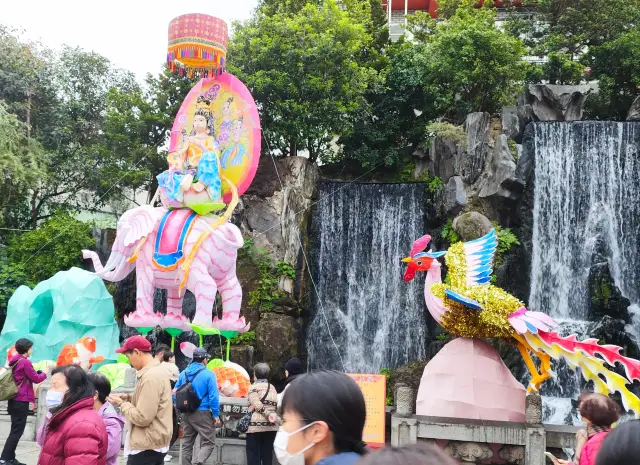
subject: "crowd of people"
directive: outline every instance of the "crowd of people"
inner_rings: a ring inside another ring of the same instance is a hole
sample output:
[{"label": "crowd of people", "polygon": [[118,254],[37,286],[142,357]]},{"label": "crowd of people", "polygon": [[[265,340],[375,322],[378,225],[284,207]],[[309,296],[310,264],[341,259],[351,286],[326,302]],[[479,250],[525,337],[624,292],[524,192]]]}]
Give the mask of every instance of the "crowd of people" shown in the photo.
[{"label": "crowd of people", "polygon": [[[110,382],[104,375],[72,365],[56,367],[50,372],[50,386],[46,396],[46,406],[49,411],[35,438],[41,447],[38,465],[116,465],[123,443],[128,465],[160,465],[173,458],[166,454],[177,437],[178,425],[182,430],[181,465],[203,465],[211,458],[216,446],[216,429],[221,427],[219,394],[215,374],[206,367],[212,357],[202,348],[195,349],[191,363],[180,373],[175,363],[175,355],[167,346],[158,346],[153,354],[151,343],[141,335],[126,340],[117,353],[124,354],[137,373],[135,392],[128,394],[111,392]],[[248,396],[249,423],[246,432],[246,465],[272,465],[274,454],[280,465],[456,465],[455,461],[438,447],[422,444],[371,451],[363,441],[366,412],[365,400],[357,384],[347,374],[331,371],[303,372],[303,363],[295,358],[285,364],[286,381],[280,394],[270,382],[270,366],[259,362],[252,370],[252,384]],[[620,417],[619,406],[607,396],[590,393],[579,397],[578,410],[586,427],[577,433],[575,455],[567,460],[549,456],[556,465],[628,465],[640,463],[640,421],[634,420],[615,427]],[[33,385],[44,381],[48,374],[35,370],[29,359],[34,345],[29,339],[19,339],[15,345],[18,355],[9,361],[18,392],[7,404],[11,419],[11,429],[0,458],[0,465],[24,465],[16,459],[16,447],[25,429],[30,403],[35,402]]]}]

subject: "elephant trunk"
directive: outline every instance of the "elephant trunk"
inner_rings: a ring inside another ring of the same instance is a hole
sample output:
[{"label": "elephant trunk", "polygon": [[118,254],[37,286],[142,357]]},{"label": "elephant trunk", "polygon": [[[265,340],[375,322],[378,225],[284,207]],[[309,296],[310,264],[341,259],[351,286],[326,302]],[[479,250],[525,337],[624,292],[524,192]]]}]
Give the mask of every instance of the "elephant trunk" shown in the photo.
[{"label": "elephant trunk", "polygon": [[134,268],[135,264],[129,263],[123,253],[113,250],[106,265],[103,267],[99,257],[95,252],[87,250],[83,250],[83,258],[92,260],[96,274],[105,280],[112,282],[118,282],[124,279]]}]

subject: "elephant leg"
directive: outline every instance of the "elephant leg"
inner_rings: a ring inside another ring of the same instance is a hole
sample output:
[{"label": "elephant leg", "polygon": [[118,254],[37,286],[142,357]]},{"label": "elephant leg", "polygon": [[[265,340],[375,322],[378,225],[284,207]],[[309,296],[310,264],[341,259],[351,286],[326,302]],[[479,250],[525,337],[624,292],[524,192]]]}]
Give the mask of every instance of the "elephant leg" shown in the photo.
[{"label": "elephant leg", "polygon": [[184,295],[181,296],[178,288],[169,288],[167,291],[167,313],[172,313],[176,315],[181,315],[182,311]]},{"label": "elephant leg", "polygon": [[136,311],[142,312],[146,311],[153,312],[153,302],[154,288],[153,271],[150,269],[143,266],[138,266],[136,269],[136,286],[137,290],[136,297]]},{"label": "elephant leg", "polygon": [[219,291],[221,295],[223,311],[223,318],[230,318],[234,320],[238,319],[240,314],[242,299],[242,288],[235,274],[234,275],[219,283]]},{"label": "elephant leg", "polygon": [[213,319],[213,309],[217,292],[217,286],[214,280],[209,274],[201,271],[196,264],[190,273],[187,284],[187,288],[193,293],[196,299],[196,313],[192,323],[204,326],[211,326]]}]

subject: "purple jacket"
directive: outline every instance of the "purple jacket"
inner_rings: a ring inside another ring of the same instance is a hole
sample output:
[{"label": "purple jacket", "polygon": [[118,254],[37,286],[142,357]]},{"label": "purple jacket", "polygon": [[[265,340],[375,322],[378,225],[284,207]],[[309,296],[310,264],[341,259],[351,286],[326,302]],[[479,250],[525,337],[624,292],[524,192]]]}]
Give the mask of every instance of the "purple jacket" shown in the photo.
[{"label": "purple jacket", "polygon": [[[107,432],[108,442],[106,457],[106,465],[116,465],[121,446],[122,434],[124,423],[124,418],[118,414],[112,404],[105,402],[98,413],[103,420]],[[36,442],[43,448],[47,427],[52,415],[48,413],[42,425],[38,431],[36,437]]]},{"label": "purple jacket", "polygon": [[22,355],[17,355],[12,358],[9,363],[10,366],[15,365],[13,369],[13,374],[16,385],[20,387],[14,400],[24,402],[35,402],[35,398],[33,384],[41,383],[47,379],[47,373],[38,373],[35,371],[31,361]]},{"label": "purple jacket", "polygon": [[105,402],[98,413],[103,418],[108,436],[108,446],[106,458],[106,465],[116,465],[118,457],[121,448],[123,425],[124,427],[124,418],[118,414],[112,404]]}]

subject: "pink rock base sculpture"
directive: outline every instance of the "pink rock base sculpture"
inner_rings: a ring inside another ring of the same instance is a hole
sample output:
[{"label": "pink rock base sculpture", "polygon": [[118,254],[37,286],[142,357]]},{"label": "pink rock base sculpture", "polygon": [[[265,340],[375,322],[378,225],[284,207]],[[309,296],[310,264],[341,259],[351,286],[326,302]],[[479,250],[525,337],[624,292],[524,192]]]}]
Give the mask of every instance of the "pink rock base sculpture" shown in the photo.
[{"label": "pink rock base sculpture", "polygon": [[416,409],[417,415],[456,418],[501,421],[523,422],[525,418],[525,405],[526,391],[523,385],[515,379],[495,349],[484,340],[457,338],[445,345],[440,351],[426,366],[422,376],[417,396]]}]

